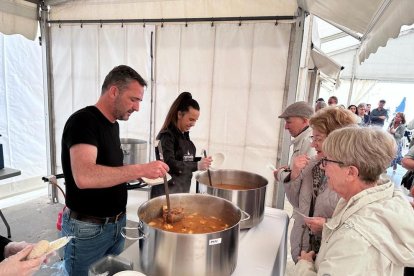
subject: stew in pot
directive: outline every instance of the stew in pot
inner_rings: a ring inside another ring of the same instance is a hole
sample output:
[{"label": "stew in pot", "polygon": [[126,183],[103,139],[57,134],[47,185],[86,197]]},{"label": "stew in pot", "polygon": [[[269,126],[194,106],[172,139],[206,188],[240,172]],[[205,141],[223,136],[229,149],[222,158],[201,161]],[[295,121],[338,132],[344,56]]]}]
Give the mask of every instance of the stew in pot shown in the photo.
[{"label": "stew in pot", "polygon": [[206,216],[196,212],[189,214],[183,214],[182,218],[178,221],[173,223],[166,223],[162,216],[152,219],[148,224],[149,226],[171,232],[189,234],[199,234],[215,232],[223,231],[230,226],[220,218],[213,216]]},{"label": "stew in pot", "polygon": [[213,187],[221,189],[232,190],[247,190],[252,189],[257,187],[252,187],[248,185],[243,185],[225,184],[214,184]]}]

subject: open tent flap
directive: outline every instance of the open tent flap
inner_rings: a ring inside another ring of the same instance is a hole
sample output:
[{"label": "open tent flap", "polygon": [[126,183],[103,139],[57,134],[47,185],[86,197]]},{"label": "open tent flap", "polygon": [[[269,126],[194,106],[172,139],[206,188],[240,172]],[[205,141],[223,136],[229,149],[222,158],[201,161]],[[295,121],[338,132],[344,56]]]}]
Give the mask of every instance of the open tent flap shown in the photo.
[{"label": "open tent flap", "polygon": [[388,39],[398,37],[402,25],[410,25],[414,23],[414,1],[410,0],[347,0],[349,1],[335,0],[328,1],[322,0],[298,0],[299,6],[310,13],[317,16],[326,21],[335,24],[335,26],[355,37],[359,37],[361,41],[361,46],[359,52],[359,59],[360,63],[369,57],[369,55],[376,52],[378,48],[387,44]]},{"label": "open tent flap", "polygon": [[2,0],[0,3],[0,32],[7,35],[16,34],[20,34],[33,41],[36,37],[38,29],[38,10],[36,4],[21,0]]},{"label": "open tent flap", "polygon": [[[331,58],[315,47],[312,47],[311,52],[311,56],[314,67],[315,67],[328,77],[334,80],[335,83],[339,83],[339,78],[341,71],[344,67],[343,67],[337,63]],[[311,63],[309,67],[310,68],[312,68]]]}]

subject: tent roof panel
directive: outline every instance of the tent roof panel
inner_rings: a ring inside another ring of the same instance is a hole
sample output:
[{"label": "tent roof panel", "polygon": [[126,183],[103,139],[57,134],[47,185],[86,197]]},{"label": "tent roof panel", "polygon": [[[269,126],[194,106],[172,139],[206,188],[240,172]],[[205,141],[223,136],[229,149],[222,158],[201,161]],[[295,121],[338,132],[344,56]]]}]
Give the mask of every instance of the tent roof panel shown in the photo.
[{"label": "tent roof panel", "polygon": [[12,34],[20,34],[24,36],[29,39],[33,40],[36,38],[38,27],[38,17],[37,6],[36,4],[21,0],[4,0],[0,2],[0,32],[7,35]]},{"label": "tent roof panel", "polygon": [[229,0],[225,1],[221,0],[145,0],[138,1],[116,0],[78,0],[58,5],[52,6],[50,13],[50,20],[88,20],[111,19],[134,19],[145,18],[149,19],[158,18],[173,18],[226,17],[261,16],[292,16],[296,14],[297,10],[297,5],[296,1],[288,0]]},{"label": "tent roof panel", "polygon": [[410,0],[350,0],[346,1],[340,0],[333,0],[329,1],[321,0],[298,0],[300,7],[330,23],[340,25],[342,30],[349,30],[349,34],[355,36],[355,32],[361,34],[361,46],[359,50],[359,61],[362,62],[369,57],[370,54],[376,52],[378,48],[387,44],[389,38],[393,38],[398,37],[402,25],[410,25],[414,23],[414,1]]},{"label": "tent roof panel", "polygon": [[[366,79],[399,82],[397,81],[414,82],[414,55],[412,48],[414,44],[414,30],[410,30],[402,34],[397,39],[391,40],[385,48],[381,48],[367,60],[362,64],[358,66],[355,75],[356,79]],[[352,77],[352,63],[356,49],[351,50],[336,54],[331,56],[335,61],[345,66],[345,70],[341,73],[341,78],[348,79]]]}]

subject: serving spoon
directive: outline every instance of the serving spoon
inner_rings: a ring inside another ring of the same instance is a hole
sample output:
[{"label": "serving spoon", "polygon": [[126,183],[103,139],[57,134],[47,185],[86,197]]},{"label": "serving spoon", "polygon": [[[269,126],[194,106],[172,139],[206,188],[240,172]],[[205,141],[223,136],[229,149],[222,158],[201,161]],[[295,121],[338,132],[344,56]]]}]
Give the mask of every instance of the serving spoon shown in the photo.
[{"label": "serving spoon", "polygon": [[[210,170],[211,169],[207,168],[208,177],[209,181],[209,185],[212,186],[213,186],[212,183]],[[205,158],[207,158],[206,150],[204,148],[203,153]]]},{"label": "serving spoon", "polygon": [[[171,206],[169,194],[169,189],[168,184],[167,177],[165,174],[163,177],[165,192],[167,204],[167,210],[162,209],[163,213],[163,216],[165,221],[169,223],[173,223],[181,220],[183,216],[182,210],[177,209],[173,210],[172,211]],[[158,140],[158,146],[157,144],[160,160],[164,162],[163,151],[160,140],[159,142]]]}]

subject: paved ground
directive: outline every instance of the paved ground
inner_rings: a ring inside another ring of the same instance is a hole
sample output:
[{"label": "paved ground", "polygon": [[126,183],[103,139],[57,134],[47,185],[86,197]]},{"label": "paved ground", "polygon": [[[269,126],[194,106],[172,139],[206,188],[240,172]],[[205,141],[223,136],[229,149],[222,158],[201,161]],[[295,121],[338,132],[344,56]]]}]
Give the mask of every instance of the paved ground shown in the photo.
[{"label": "paved ground", "polygon": [[[42,239],[45,239],[50,241],[56,239],[58,236],[58,232],[56,229],[56,221],[58,212],[63,208],[63,204],[50,204],[46,193],[38,198],[20,204],[2,209],[3,213],[11,227],[12,239],[18,241],[24,240],[28,242],[36,242]],[[392,169],[388,169],[387,173],[397,185],[398,187],[405,170],[399,166],[397,171],[393,172]],[[130,193],[130,201],[137,202],[132,205],[131,212],[135,212],[140,201],[145,200],[145,195],[134,193],[131,197]],[[288,253],[286,276],[293,276],[293,268],[294,264],[289,254]],[[285,201],[285,209],[290,216],[292,213],[292,207],[286,199]],[[6,228],[2,222],[0,222],[0,235],[7,236]],[[51,268],[42,273],[38,273],[37,275],[51,275]],[[128,221],[128,226],[135,226],[138,224],[134,221]],[[59,256],[56,256],[53,260],[54,262],[59,260]],[[56,269],[52,271],[58,276],[59,275]],[[128,241],[126,243],[126,247],[132,243]],[[288,242],[288,251],[290,254],[290,245]],[[133,216],[128,213],[128,218]],[[290,222],[289,232],[292,224]]]}]

